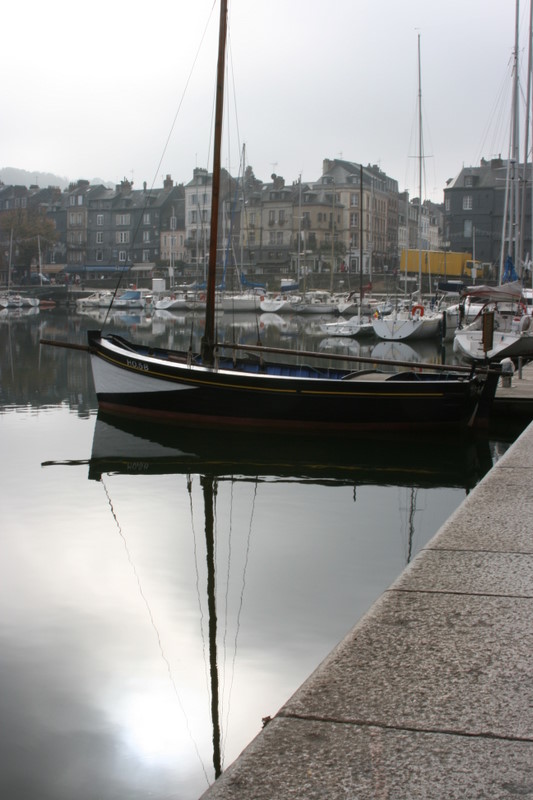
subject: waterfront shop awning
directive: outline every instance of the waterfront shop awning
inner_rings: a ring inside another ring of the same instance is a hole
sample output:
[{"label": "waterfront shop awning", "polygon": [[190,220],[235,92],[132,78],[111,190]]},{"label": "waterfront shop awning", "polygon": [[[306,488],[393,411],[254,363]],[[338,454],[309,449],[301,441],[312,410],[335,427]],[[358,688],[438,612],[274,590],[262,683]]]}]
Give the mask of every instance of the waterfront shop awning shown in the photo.
[{"label": "waterfront shop awning", "polygon": [[[66,264],[48,264],[46,265],[42,265],[41,270],[40,270],[43,274],[48,275],[56,275],[61,272],[65,270]],[[36,271],[39,272],[38,268]]]},{"label": "waterfront shop awning", "polygon": [[104,265],[85,265],[87,264],[79,265],[69,264],[64,268],[64,272],[70,274],[78,274],[82,275],[99,274],[108,275],[126,273],[130,271],[130,268],[126,266]]}]

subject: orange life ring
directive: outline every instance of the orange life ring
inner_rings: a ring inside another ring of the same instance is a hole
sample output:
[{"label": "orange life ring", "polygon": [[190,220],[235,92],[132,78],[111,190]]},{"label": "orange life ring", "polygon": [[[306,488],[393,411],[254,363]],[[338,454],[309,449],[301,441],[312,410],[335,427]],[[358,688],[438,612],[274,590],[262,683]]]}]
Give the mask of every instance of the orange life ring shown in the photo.
[{"label": "orange life ring", "polygon": [[424,306],[420,305],[414,305],[411,310],[412,317],[413,315],[414,317],[417,311],[419,312],[419,315],[421,318],[424,314]]}]

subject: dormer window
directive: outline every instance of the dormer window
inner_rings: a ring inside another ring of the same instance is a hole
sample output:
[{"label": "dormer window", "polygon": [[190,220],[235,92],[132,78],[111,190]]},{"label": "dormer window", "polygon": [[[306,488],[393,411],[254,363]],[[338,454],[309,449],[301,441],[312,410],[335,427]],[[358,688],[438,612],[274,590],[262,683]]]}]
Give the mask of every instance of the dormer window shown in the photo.
[{"label": "dormer window", "polygon": [[472,175],[466,175],[464,181],[464,186],[467,188],[471,188],[474,184],[474,179]]}]

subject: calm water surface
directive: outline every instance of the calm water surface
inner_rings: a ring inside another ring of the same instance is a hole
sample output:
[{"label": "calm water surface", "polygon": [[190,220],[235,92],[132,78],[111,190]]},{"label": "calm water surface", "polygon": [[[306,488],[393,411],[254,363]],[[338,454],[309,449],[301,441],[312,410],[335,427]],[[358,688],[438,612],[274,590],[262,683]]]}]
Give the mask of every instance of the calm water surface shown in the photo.
[{"label": "calm water surface", "polygon": [[[11,800],[198,798],[213,780],[218,763],[226,767],[261,729],[263,717],[274,714],[444,522],[508,444],[510,435],[497,440],[400,442],[376,438],[319,445],[302,439],[298,446],[276,439],[206,437],[203,433],[119,425],[115,420],[98,416],[87,357],[83,353],[39,346],[40,336],[84,343],[86,330],[99,324],[74,312],[44,311],[30,316],[4,314],[0,321],[0,415],[2,504],[0,606],[1,712],[0,793]],[[266,343],[370,353],[377,344],[325,340],[315,322],[264,317],[225,322],[225,336],[257,341],[257,324]],[[190,338],[194,320],[177,316],[131,317],[113,318],[110,327],[163,344],[183,345]],[[400,358],[442,359],[437,345],[402,353]]]}]

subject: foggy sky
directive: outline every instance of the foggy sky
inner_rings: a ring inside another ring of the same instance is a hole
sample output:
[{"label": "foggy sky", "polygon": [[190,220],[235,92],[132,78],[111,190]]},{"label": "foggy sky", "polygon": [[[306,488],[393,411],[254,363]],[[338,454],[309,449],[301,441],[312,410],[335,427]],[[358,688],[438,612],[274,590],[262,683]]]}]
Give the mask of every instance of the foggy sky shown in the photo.
[{"label": "foggy sky", "polygon": [[[223,165],[237,176],[242,145],[246,143],[246,162],[264,182],[274,171],[287,181],[319,179],[324,157],[376,164],[414,194],[418,195],[417,36],[421,37],[422,106],[424,171],[423,196],[440,202],[446,180],[455,176],[463,165],[476,165],[482,156],[507,155],[515,8],[510,0],[404,0],[330,0],[230,0],[229,16],[227,102]],[[170,174],[176,182],[189,182],[195,166],[211,168],[211,126],[214,92],[219,9],[217,0],[157,0],[150,4],[136,0],[72,4],[65,0],[29,1],[24,4],[9,3],[3,11],[0,153],[0,166],[51,172],[72,179],[97,177],[117,183],[126,176],[140,189],[144,181],[160,187],[163,175]],[[525,86],[529,8],[523,0],[520,12],[522,73]]]}]

